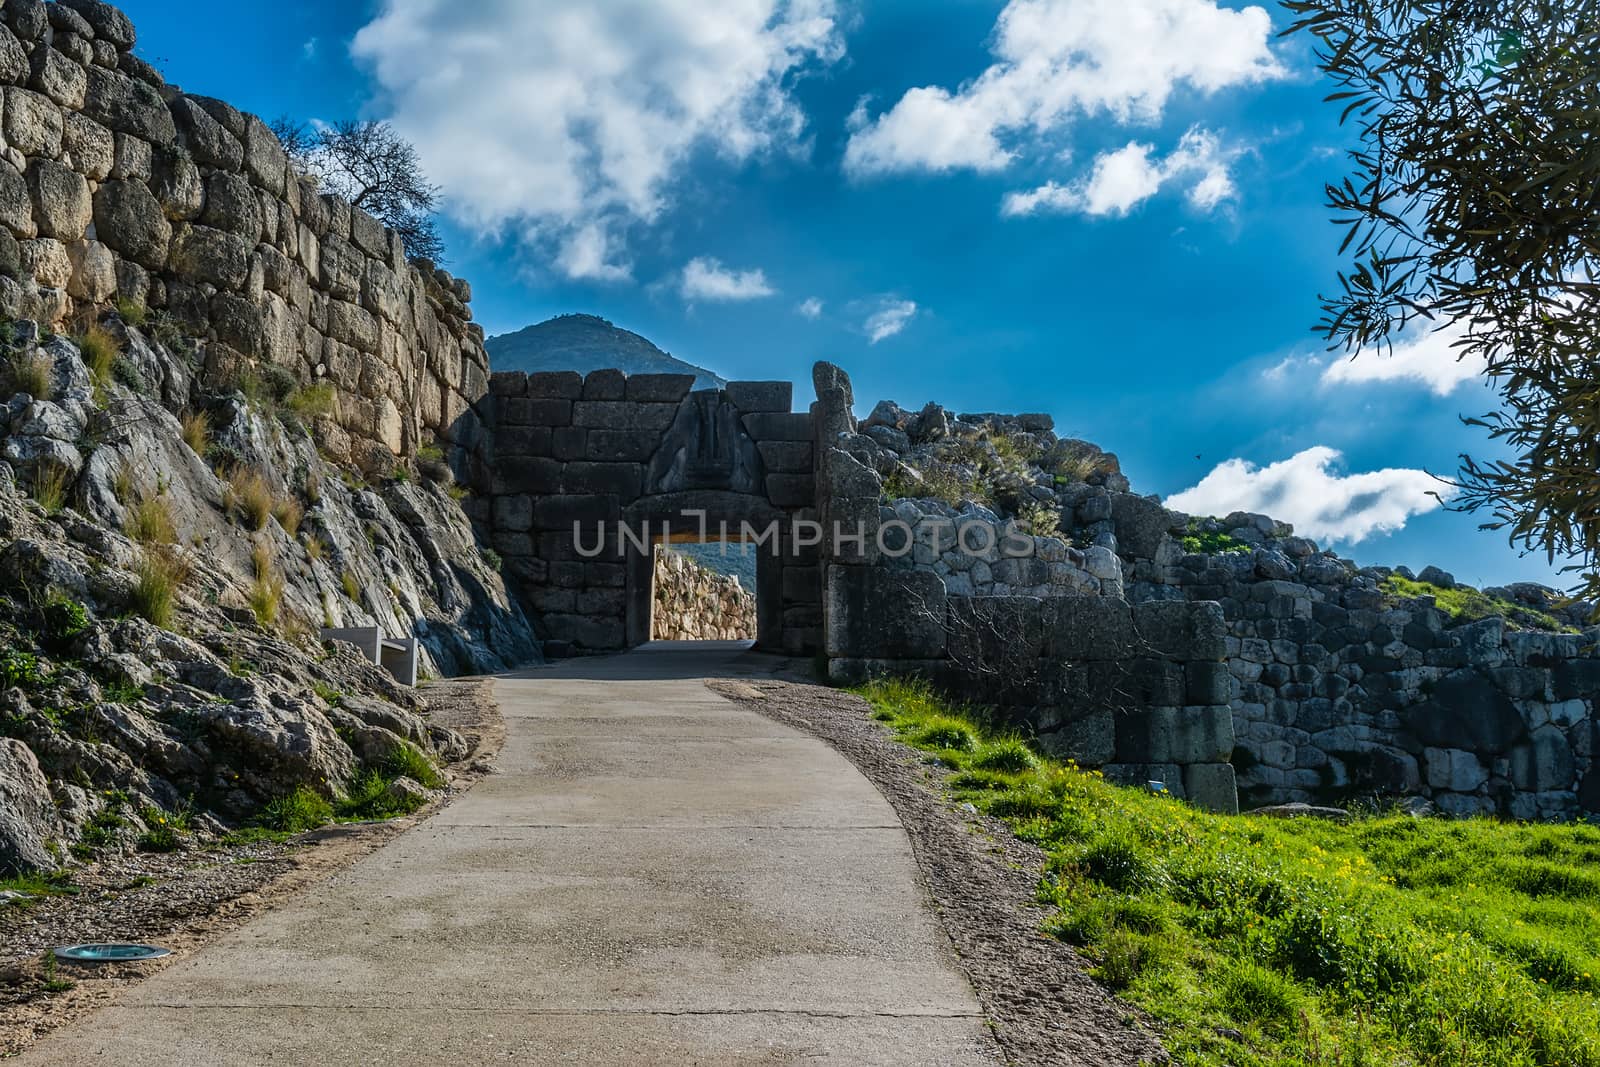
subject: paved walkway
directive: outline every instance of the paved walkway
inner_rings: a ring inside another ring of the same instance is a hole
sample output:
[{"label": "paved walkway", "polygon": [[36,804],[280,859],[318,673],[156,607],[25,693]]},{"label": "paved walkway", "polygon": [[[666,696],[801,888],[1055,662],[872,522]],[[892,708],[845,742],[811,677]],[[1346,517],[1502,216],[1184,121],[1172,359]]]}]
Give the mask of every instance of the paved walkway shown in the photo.
[{"label": "paved walkway", "polygon": [[709,693],[701,678],[763,672],[765,660],[734,645],[650,646],[629,655],[577,661],[499,678],[495,684],[508,732],[495,772],[441,812],[339,875],[130,990],[122,1000],[35,1047],[22,1064],[452,1064],[742,1064],[792,1061],[916,1065],[993,1063],[976,1000],[924,904],[908,842],[888,805],[844,759],[822,744]]}]

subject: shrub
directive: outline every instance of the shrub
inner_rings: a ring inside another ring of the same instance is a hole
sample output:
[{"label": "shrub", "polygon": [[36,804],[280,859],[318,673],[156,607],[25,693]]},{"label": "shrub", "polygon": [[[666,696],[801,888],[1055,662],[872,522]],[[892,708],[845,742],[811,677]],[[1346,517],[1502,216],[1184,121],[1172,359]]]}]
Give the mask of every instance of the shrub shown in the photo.
[{"label": "shrub", "polygon": [[45,635],[49,643],[56,648],[63,648],[69,645],[89,629],[89,618],[87,610],[80,604],[57,594],[47,601],[42,612]]},{"label": "shrub", "polygon": [[404,742],[388,757],[384,769],[394,777],[409,777],[430,789],[436,789],[444,785],[444,779],[433,762],[418,748],[408,742]]},{"label": "shrub", "polygon": [[270,626],[278,619],[283,588],[283,582],[272,563],[270,548],[264,544],[257,544],[252,551],[253,575],[250,596],[250,607],[258,623],[265,628]]},{"label": "shrub", "polygon": [[188,567],[177,551],[166,546],[150,545],[135,571],[136,583],[131,595],[130,610],[160,628],[169,629],[178,593],[188,576]]},{"label": "shrub", "polygon": [[273,514],[281,527],[291,538],[297,535],[299,528],[304,516],[304,508],[298,501],[291,497],[282,497],[275,500],[273,507]]},{"label": "shrub", "polygon": [[480,555],[485,564],[492,570],[498,571],[502,568],[503,560],[499,553],[493,549],[486,548],[481,551]]},{"label": "shrub", "polygon": [[323,381],[312,385],[294,388],[284,399],[283,407],[298,416],[307,419],[319,416],[334,416],[337,406],[337,395],[333,382]]},{"label": "shrub", "polygon": [[204,457],[211,445],[211,428],[209,414],[203,411],[192,411],[183,413],[180,420],[182,437],[187,446],[197,455]]},{"label": "shrub", "polygon": [[971,762],[971,766],[976,769],[1013,773],[1031,769],[1037,766],[1038,760],[1025,742],[1014,739],[1006,739],[985,744]]},{"label": "shrub", "polygon": [[56,514],[65,507],[74,480],[69,467],[53,461],[42,461],[34,472],[32,483],[32,496],[49,514]]},{"label": "shrub", "polygon": [[103,388],[111,382],[116,362],[121,350],[116,338],[100,324],[93,324],[76,341],[83,360],[97,387]]},{"label": "shrub", "polygon": [[183,836],[190,832],[192,817],[186,809],[167,813],[156,807],[145,806],[139,814],[147,829],[138,840],[138,846],[141,850],[155,852],[172,852],[181,847]]},{"label": "shrub", "polygon": [[36,400],[50,400],[53,394],[53,369],[51,359],[40,352],[15,354],[7,363],[4,376],[6,384],[5,395],[9,396],[18,393],[26,394]]},{"label": "shrub", "polygon": [[137,328],[142,328],[148,323],[148,310],[143,303],[126,298],[118,298],[115,307],[118,315],[125,324]]},{"label": "shrub", "polygon": [[289,793],[272,800],[263,808],[260,818],[261,823],[271,829],[287,833],[297,833],[321,827],[332,820],[334,813],[331,804],[322,796],[303,784]]},{"label": "shrub", "polygon": [[336,812],[340,818],[356,820],[384,819],[411,813],[423,803],[420,797],[397,797],[389,792],[389,785],[393,779],[376,770],[369,770],[357,776],[347,793],[337,805]]},{"label": "shrub", "polygon": [[275,503],[275,496],[270,484],[260,471],[252,467],[237,466],[228,473],[224,496],[224,507],[229,513],[237,512],[249,529],[256,531],[264,529],[268,520],[272,515]]},{"label": "shrub", "polygon": [[935,718],[929,720],[911,736],[914,743],[932,748],[947,749],[964,752],[971,751],[976,747],[976,738],[972,729],[965,723],[953,718]]},{"label": "shrub", "polygon": [[143,544],[171,544],[177,540],[177,532],[168,499],[163,493],[142,498],[129,511],[124,530],[130,538]]}]

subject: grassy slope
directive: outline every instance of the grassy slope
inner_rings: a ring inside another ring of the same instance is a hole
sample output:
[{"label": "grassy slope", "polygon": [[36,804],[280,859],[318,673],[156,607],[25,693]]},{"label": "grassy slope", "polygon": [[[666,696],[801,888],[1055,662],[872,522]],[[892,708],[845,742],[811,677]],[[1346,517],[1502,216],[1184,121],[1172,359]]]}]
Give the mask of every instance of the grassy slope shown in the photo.
[{"label": "grassy slope", "polygon": [[1169,1049],[1185,1064],[1600,1064],[1600,829],[1584,825],[1513,825],[1484,820],[1436,820],[1389,814],[1341,823],[1210,815],[1166,797],[1109,785],[1097,773],[1038,759],[1017,741],[985,732],[980,716],[942,704],[917,685],[881,681],[860,691],[905,740],[944,759],[955,795],[1009,821],[1016,833],[1049,851],[1040,895],[1056,908],[1048,931],[1082,947],[1098,978],[1166,1024]]}]

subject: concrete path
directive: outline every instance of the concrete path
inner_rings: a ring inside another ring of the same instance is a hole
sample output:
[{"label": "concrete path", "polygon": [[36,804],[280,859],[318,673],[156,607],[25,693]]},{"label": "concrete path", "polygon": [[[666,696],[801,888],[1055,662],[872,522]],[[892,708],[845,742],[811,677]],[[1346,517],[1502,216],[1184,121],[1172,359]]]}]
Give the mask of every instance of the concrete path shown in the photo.
[{"label": "concrete path", "polygon": [[972,991],[951,960],[944,936],[924,904],[907,838],[888,805],[844,759],[821,743],[714,696],[700,679],[764,672],[767,661],[734,644],[647,647],[630,655],[578,661],[503,677],[495,683],[508,734],[496,771],[447,808],[339,875],[171,967],[20,1059],[22,1064],[451,1064],[729,1064],[816,1061],[855,1064],[976,1064],[997,1062]]}]

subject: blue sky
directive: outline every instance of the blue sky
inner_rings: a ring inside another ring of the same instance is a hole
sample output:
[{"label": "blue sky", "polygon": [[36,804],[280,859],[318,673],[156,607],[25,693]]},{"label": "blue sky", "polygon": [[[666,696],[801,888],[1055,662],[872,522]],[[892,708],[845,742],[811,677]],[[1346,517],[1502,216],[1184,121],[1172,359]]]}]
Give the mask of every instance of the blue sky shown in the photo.
[{"label": "blue sky", "polygon": [[1339,236],[1321,205],[1322,182],[1339,177],[1346,140],[1302,41],[1280,41],[1281,10],[1213,0],[750,0],[721,6],[682,0],[325,3],[237,0],[196,20],[182,4],[126,0],[145,57],[186,90],[221,97],[264,116],[388,118],[412,138],[445,194],[449,268],[473,282],[475,315],[492,335],[571,310],[598,313],[730,378],[793,378],[807,397],[811,362],[829,358],[850,370],[863,408],[886,396],[912,407],[933,398],[959,410],[1050,411],[1059,429],[1117,452],[1137,490],[1171,496],[1201,512],[1255,504],[1362,562],[1437,564],[1476,584],[1555,579],[1542,557],[1520,558],[1474,517],[1438,509],[1427,494],[1463,451],[1493,454],[1457,416],[1487,411],[1493,394],[1451,359],[1446,336],[1341,363],[1311,334],[1319,293],[1334,284]]}]

